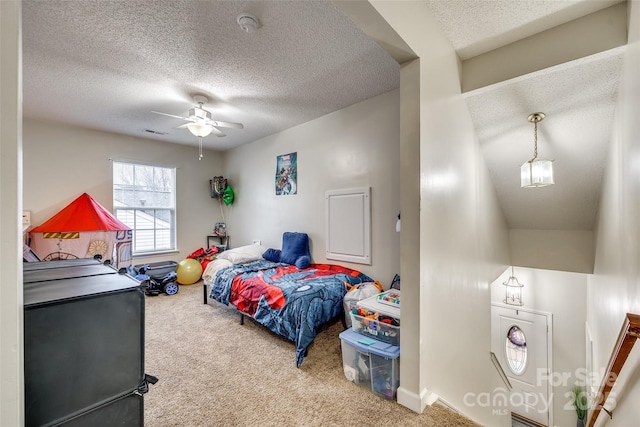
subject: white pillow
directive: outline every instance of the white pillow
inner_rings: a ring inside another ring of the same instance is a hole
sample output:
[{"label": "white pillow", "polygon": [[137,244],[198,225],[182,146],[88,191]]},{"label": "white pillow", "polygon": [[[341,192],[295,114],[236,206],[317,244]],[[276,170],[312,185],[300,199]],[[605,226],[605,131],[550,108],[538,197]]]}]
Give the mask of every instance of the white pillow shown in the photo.
[{"label": "white pillow", "polygon": [[220,259],[227,260],[234,264],[239,264],[246,263],[263,259],[262,256],[266,249],[263,245],[247,245],[227,250],[221,253],[216,256],[216,259]]},{"label": "white pillow", "polygon": [[207,283],[212,283],[215,278],[216,273],[221,269],[233,265],[230,261],[222,259],[215,259],[208,263],[202,276],[203,280]]}]

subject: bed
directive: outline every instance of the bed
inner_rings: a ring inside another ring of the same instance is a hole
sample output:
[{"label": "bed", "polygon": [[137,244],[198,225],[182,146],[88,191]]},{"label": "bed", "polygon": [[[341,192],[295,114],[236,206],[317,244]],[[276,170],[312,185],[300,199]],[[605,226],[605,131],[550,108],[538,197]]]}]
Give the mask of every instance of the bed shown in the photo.
[{"label": "bed", "polygon": [[294,342],[296,346],[295,366],[300,367],[306,354],[308,346],[313,342],[319,328],[342,313],[342,303],[347,287],[345,283],[351,285],[374,281],[370,277],[356,270],[333,264],[310,264],[302,263],[300,267],[271,257],[264,258],[260,256],[238,258],[228,254],[221,259],[217,259],[208,265],[203,276],[205,289],[209,287],[209,297],[221,303],[236,307],[240,313],[249,316],[272,331]]}]

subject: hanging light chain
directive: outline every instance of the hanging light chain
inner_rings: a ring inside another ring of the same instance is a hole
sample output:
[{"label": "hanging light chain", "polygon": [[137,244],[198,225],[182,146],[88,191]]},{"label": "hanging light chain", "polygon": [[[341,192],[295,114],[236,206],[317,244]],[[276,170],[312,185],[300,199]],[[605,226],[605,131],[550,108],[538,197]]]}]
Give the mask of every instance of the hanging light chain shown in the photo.
[{"label": "hanging light chain", "polygon": [[538,120],[534,121],[534,158],[535,160],[538,156],[538,145],[537,130]]},{"label": "hanging light chain", "polygon": [[198,137],[199,143],[199,156],[198,160],[201,160],[203,158],[202,149],[202,137]]},{"label": "hanging light chain", "polygon": [[534,125],[534,149],[533,158],[525,162],[521,167],[521,188],[528,188],[542,187],[554,184],[553,171],[553,160],[538,159],[538,122],[541,122],[545,117],[544,112],[537,112],[529,115],[527,120]]},{"label": "hanging light chain", "polygon": [[534,157],[530,160],[532,161],[536,160],[538,156],[538,139],[537,134],[538,122],[542,121],[545,117],[545,114],[541,112],[537,112],[529,115],[528,117],[528,121],[534,124]]}]

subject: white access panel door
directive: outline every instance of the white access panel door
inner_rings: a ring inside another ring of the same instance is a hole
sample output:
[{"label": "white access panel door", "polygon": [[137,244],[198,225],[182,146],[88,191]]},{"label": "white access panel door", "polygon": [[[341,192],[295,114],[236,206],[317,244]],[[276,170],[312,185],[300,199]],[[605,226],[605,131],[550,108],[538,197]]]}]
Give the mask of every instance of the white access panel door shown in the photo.
[{"label": "white access panel door", "polygon": [[326,259],[330,259],[371,265],[371,191],[370,186],[350,189],[331,190],[325,191],[326,238]]},{"label": "white access panel door", "polygon": [[516,308],[492,305],[492,350],[498,358],[512,386],[509,402],[511,411],[545,426],[549,426],[549,416],[551,408],[549,383],[546,379],[549,372],[550,364],[548,348],[551,324],[550,315],[537,313]]}]

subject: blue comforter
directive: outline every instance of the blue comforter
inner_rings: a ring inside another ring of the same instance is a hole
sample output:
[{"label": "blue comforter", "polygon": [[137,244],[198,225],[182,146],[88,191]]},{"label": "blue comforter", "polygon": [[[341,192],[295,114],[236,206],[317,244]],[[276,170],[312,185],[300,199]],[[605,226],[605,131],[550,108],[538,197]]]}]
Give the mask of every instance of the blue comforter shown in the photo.
[{"label": "blue comforter", "polygon": [[358,271],[336,265],[326,264],[313,264],[304,269],[299,269],[292,265],[261,260],[249,263],[235,265],[221,269],[216,275],[211,287],[210,297],[222,303],[234,305],[242,312],[251,316],[258,322],[274,332],[287,338],[296,344],[296,367],[301,365],[307,348],[315,338],[317,328],[342,313],[342,301],[346,291],[345,283],[356,284],[374,280]]}]

